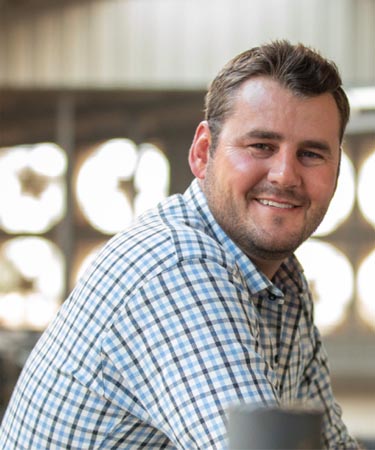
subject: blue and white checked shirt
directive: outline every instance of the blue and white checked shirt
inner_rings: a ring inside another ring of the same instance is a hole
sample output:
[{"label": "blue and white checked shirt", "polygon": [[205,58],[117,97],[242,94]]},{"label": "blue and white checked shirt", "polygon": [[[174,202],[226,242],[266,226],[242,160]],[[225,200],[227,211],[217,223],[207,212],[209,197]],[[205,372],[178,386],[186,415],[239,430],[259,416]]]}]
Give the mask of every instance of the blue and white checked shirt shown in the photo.
[{"label": "blue and white checked shirt", "polygon": [[0,432],[1,450],[48,449],[225,449],[227,444],[225,411],[229,406],[241,402],[271,403],[316,402],[325,409],[323,441],[327,448],[356,448],[341,420],[340,411],[332,396],[326,358],[318,333],[312,324],[312,302],[300,267],[293,256],[282,265],[272,283],[263,276],[215,222],[197,182],[195,180],[185,194],[172,196],[156,209],[145,214],[133,227],[111,239],[61,308],[60,312],[34,348],[22,372],[5,415]]}]

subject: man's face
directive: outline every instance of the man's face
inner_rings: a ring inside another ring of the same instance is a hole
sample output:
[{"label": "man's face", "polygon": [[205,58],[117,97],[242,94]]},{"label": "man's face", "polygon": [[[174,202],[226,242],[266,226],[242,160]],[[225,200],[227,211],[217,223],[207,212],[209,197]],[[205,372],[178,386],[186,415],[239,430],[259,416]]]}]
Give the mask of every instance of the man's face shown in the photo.
[{"label": "man's face", "polygon": [[[199,178],[210,208],[217,221],[237,245],[267,274],[272,275],[280,263],[311,235],[323,219],[335,190],[338,173],[340,150],[339,129],[340,125],[338,109],[332,96],[328,93],[310,98],[299,97],[269,77],[258,77],[246,81],[239,89],[234,100],[232,112],[223,124],[217,146],[212,155],[208,152],[210,135],[207,123],[203,121],[199,126],[191,149],[190,162],[194,174]],[[198,156],[194,156],[195,149]]]}]

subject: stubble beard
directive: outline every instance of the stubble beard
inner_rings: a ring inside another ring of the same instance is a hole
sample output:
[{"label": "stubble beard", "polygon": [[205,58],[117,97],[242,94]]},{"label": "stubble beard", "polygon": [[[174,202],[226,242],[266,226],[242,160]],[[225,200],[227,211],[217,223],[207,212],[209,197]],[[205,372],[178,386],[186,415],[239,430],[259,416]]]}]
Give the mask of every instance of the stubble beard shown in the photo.
[{"label": "stubble beard", "polygon": [[310,237],[320,224],[324,217],[328,207],[322,207],[315,211],[312,216],[302,229],[291,233],[280,241],[280,235],[277,235],[277,229],[283,226],[284,218],[275,216],[273,219],[273,231],[271,232],[265,228],[260,226],[246,219],[248,213],[248,205],[250,200],[246,200],[247,204],[247,215],[241,214],[235,206],[237,201],[213,186],[210,181],[206,180],[202,186],[206,196],[210,210],[221,227],[237,246],[251,259],[273,261],[271,260],[279,261],[289,257],[304,241]]}]

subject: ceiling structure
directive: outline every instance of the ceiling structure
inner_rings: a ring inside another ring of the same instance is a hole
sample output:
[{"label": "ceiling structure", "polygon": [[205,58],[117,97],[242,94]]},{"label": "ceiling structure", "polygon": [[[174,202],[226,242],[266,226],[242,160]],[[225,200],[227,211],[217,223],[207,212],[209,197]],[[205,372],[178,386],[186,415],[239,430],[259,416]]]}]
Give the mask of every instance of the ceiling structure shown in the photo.
[{"label": "ceiling structure", "polygon": [[139,134],[144,138],[159,134],[172,134],[181,133],[182,129],[192,133],[195,126],[203,117],[203,101],[204,93],[198,90],[189,92],[175,91],[73,90],[34,90],[0,89],[0,147],[10,146],[47,140],[56,140],[59,116],[68,108],[73,116],[75,131],[75,143],[80,144],[106,138],[112,135]]},{"label": "ceiling structure", "polygon": [[4,0],[0,4],[0,87],[45,87],[147,89],[205,89],[209,81],[232,56],[252,46],[277,39],[287,39],[293,42],[301,42],[318,50],[325,56],[335,61],[339,67],[346,87],[373,85],[375,81],[375,27],[375,0],[303,0],[236,0],[234,8],[233,0]]}]

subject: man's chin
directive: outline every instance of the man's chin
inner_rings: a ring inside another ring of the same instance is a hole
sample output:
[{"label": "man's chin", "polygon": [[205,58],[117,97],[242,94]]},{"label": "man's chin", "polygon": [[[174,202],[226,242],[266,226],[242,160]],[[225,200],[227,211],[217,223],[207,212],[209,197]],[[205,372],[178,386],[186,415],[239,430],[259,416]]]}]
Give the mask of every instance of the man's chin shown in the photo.
[{"label": "man's chin", "polygon": [[254,257],[263,259],[264,260],[273,261],[271,260],[278,261],[283,260],[291,256],[300,245],[303,241],[297,240],[299,241],[291,242],[289,241],[283,245],[280,242],[274,243],[261,244],[255,245],[253,243],[249,249],[249,254],[253,255]]}]

